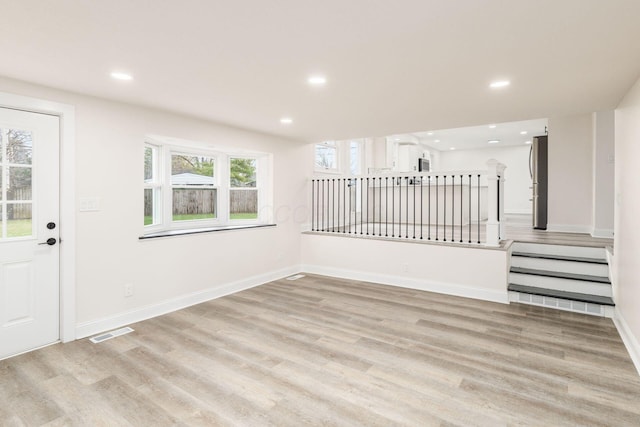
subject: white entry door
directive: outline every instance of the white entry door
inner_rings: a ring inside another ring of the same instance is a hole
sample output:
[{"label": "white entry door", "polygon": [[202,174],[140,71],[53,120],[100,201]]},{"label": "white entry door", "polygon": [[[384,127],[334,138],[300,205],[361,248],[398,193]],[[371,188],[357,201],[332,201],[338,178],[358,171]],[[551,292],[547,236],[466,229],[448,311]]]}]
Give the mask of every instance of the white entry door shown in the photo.
[{"label": "white entry door", "polygon": [[59,291],[59,118],[55,116],[0,108],[0,324],[0,359],[58,341],[60,336]]}]

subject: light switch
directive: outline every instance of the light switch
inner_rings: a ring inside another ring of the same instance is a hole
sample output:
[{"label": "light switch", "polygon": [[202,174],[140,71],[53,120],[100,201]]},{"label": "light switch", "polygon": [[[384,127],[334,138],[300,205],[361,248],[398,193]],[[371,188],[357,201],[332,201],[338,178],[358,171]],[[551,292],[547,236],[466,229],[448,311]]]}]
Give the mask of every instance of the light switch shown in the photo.
[{"label": "light switch", "polygon": [[100,211],[100,197],[79,197],[79,211],[83,212]]}]

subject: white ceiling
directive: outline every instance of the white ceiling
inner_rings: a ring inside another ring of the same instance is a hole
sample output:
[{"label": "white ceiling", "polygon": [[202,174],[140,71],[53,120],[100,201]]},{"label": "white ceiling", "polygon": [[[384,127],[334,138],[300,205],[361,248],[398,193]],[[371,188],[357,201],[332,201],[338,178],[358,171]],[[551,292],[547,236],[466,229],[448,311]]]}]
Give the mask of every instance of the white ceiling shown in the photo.
[{"label": "white ceiling", "polygon": [[[525,145],[532,140],[532,137],[545,135],[547,128],[547,119],[538,119],[503,123],[495,123],[487,125],[419,132],[408,134],[398,134],[389,136],[390,140],[401,143],[405,142],[419,144],[440,151],[490,148]],[[499,141],[492,143],[488,141]]]},{"label": "white ceiling", "polygon": [[[576,114],[614,108],[640,74],[640,1],[636,0],[374,0],[230,0],[121,0],[99,1],[73,0],[0,0],[0,75],[82,93],[169,110],[281,136],[309,141],[366,137]],[[311,73],[324,73],[328,81],[324,88],[310,88],[305,81]],[[129,83],[113,81],[108,74],[115,69],[132,73],[135,79]],[[511,87],[492,91],[487,84],[496,79],[511,79]],[[294,118],[292,125],[282,125],[278,120],[285,115]]]}]

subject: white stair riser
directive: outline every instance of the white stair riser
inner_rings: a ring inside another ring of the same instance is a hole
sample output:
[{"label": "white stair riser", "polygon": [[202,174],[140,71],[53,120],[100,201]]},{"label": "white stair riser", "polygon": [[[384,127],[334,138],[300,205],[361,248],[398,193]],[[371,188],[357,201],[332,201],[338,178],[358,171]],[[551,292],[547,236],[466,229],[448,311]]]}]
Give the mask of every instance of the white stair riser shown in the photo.
[{"label": "white stair riser", "polygon": [[591,282],[551,277],[533,275],[516,273],[509,273],[509,283],[563,291],[612,297],[611,288],[610,284]]},{"label": "white stair riser", "polygon": [[512,252],[521,252],[542,254],[553,255],[570,256],[588,258],[593,258],[606,259],[606,252],[604,248],[585,247],[557,245],[543,244],[529,243],[515,242],[512,246]]},{"label": "white stair riser", "polygon": [[511,261],[511,266],[548,271],[561,272],[608,277],[609,270],[607,264],[599,264],[549,259],[512,256]]}]

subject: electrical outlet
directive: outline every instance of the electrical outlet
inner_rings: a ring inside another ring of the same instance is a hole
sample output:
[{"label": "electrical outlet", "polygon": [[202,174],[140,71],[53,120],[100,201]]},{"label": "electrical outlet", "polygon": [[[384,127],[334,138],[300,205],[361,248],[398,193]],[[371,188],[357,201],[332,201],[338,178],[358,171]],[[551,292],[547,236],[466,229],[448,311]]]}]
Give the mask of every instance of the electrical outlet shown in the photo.
[{"label": "electrical outlet", "polygon": [[124,295],[125,297],[129,297],[133,296],[134,293],[133,286],[132,284],[125,284],[124,287]]}]

